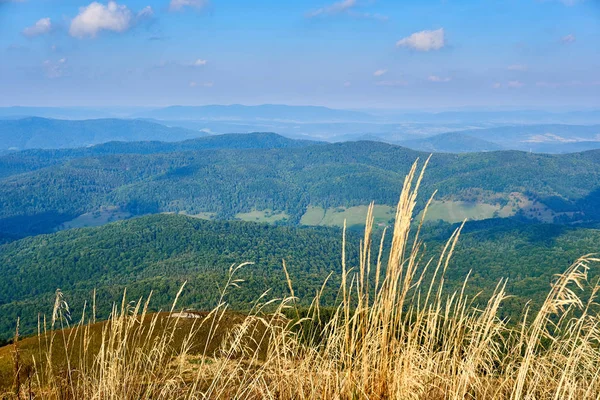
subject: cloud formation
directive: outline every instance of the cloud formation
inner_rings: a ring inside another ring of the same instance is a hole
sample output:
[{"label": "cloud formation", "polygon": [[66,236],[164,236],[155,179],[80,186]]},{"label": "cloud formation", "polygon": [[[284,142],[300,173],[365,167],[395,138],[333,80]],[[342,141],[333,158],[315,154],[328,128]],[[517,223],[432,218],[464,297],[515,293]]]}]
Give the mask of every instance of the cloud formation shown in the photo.
[{"label": "cloud formation", "polygon": [[426,51],[438,50],[444,47],[445,43],[445,33],[443,28],[435,30],[425,30],[414,33],[409,36],[399,40],[396,44],[397,47],[405,47],[420,51]]},{"label": "cloud formation", "polygon": [[36,22],[33,26],[28,27],[23,30],[23,34],[28,37],[32,37],[41,35],[49,33],[52,29],[52,24],[50,18],[42,18]]},{"label": "cloud formation", "polygon": [[442,77],[434,75],[430,75],[428,78],[429,81],[434,82],[438,82],[436,83],[443,82],[447,82],[451,81],[451,78],[449,77]]},{"label": "cloud formation", "polygon": [[352,8],[356,6],[356,0],[342,0],[327,6],[326,6],[310,12],[305,15],[309,18],[325,15],[333,15],[349,11]]},{"label": "cloud formation", "polygon": [[382,76],[387,73],[387,69],[377,69],[373,74],[373,76],[378,77]]},{"label": "cloud formation", "polygon": [[67,60],[66,58],[62,58],[57,61],[46,60],[41,64],[44,70],[47,77],[52,79],[61,77],[64,73],[66,66]]},{"label": "cloud formation", "polygon": [[183,9],[187,7],[198,9],[202,9],[208,5],[208,0],[170,0],[169,11],[178,11]]},{"label": "cloud formation", "polygon": [[70,35],[78,38],[89,37],[94,38],[100,32],[104,30],[116,32],[123,32],[129,29],[132,23],[132,12],[124,5],[119,5],[112,0],[106,5],[96,2],[92,3],[86,7],[81,7],[78,15],[72,20],[69,31]]},{"label": "cloud formation", "polygon": [[139,19],[143,19],[150,18],[154,16],[154,11],[151,6],[147,6],[138,12],[137,17]]},{"label": "cloud formation", "polygon": [[342,14],[357,18],[366,19],[371,19],[379,21],[386,21],[390,18],[384,15],[376,13],[356,11],[355,8],[359,3],[355,0],[342,0],[326,6],[306,13],[306,17],[309,18],[332,16]]},{"label": "cloud formation", "polygon": [[203,66],[207,64],[207,61],[203,59],[197,59],[190,65],[198,67],[199,66]]},{"label": "cloud formation", "polygon": [[567,44],[572,43],[576,41],[576,36],[573,34],[569,34],[561,38],[561,42],[565,44]]}]

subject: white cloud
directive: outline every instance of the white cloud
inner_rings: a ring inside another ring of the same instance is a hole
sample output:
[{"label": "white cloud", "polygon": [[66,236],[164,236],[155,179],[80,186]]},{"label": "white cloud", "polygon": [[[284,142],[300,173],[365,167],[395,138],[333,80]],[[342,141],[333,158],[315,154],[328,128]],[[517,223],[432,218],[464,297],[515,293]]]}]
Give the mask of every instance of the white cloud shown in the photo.
[{"label": "white cloud", "polygon": [[169,8],[172,11],[177,11],[182,9],[186,7],[189,7],[198,9],[202,9],[208,5],[208,0],[171,0]]},{"label": "white cloud", "polygon": [[64,73],[66,66],[67,60],[66,58],[62,58],[57,61],[46,60],[41,64],[44,69],[45,73],[47,77],[52,79],[61,77]]},{"label": "white cloud", "polygon": [[502,86],[502,84],[498,82],[494,83],[492,86],[492,88],[497,89],[501,88]]},{"label": "white cloud", "polygon": [[508,65],[507,69],[513,71],[526,71],[528,70],[528,66],[526,65],[518,64]]},{"label": "white cloud", "polygon": [[436,30],[426,30],[414,33],[409,36],[399,40],[396,44],[397,47],[406,47],[420,51],[425,51],[438,50],[444,47],[445,43],[445,36],[444,29],[441,28]]},{"label": "white cloud", "polygon": [[343,14],[356,18],[369,19],[380,21],[386,21],[390,18],[384,15],[376,13],[357,11],[354,9],[358,4],[357,0],[341,0],[326,6],[306,13],[306,17],[309,18],[329,16]]},{"label": "white cloud", "polygon": [[190,65],[198,67],[199,66],[203,66],[207,64],[207,61],[203,59],[197,59]]},{"label": "white cloud", "polygon": [[154,16],[154,11],[151,6],[146,6],[140,11],[139,11],[137,15],[138,19],[141,19],[150,18]]},{"label": "white cloud", "polygon": [[576,41],[576,36],[573,34],[569,34],[561,38],[561,42],[567,44],[572,43]]},{"label": "white cloud", "polygon": [[429,81],[434,82],[447,82],[451,81],[451,78],[449,77],[442,77],[434,75],[430,75],[428,78]]},{"label": "white cloud", "polygon": [[342,0],[325,7],[320,8],[316,10],[309,12],[306,16],[310,18],[319,16],[324,15],[333,15],[349,11],[352,8],[356,6],[356,0]]},{"label": "white cloud", "polygon": [[345,82],[344,82],[343,86],[345,87],[349,87],[351,86],[351,82],[347,81]]},{"label": "white cloud", "polygon": [[375,83],[378,86],[386,86],[390,87],[399,86],[406,86],[408,83],[405,81],[394,80],[396,81],[385,80],[387,81],[379,81]]},{"label": "white cloud", "polygon": [[197,86],[197,82],[193,81],[190,81],[189,84],[190,87],[195,87]]},{"label": "white cloud", "polygon": [[382,76],[387,73],[387,69],[377,69],[373,74],[373,76],[378,77]]},{"label": "white cloud", "polygon": [[50,18],[42,18],[36,22],[33,26],[28,27],[23,30],[23,33],[25,36],[32,37],[49,33],[52,29],[52,24]]},{"label": "white cloud", "polygon": [[509,81],[507,84],[508,87],[513,88],[520,88],[524,86],[525,85],[521,82],[517,80],[513,80],[515,81]]},{"label": "white cloud", "polygon": [[95,2],[85,7],[80,8],[79,14],[72,20],[69,32],[71,36],[82,38],[88,36],[93,38],[102,30],[117,32],[123,32],[129,29],[132,23],[132,13],[125,5],[119,5],[113,1],[109,1],[107,5]]}]

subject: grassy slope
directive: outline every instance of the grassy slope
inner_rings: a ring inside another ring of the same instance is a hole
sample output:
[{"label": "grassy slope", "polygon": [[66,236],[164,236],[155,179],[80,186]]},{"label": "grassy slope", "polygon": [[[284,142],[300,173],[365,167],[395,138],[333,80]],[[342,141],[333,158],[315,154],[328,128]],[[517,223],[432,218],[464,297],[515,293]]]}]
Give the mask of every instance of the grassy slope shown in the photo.
[{"label": "grassy slope", "polygon": [[[54,337],[48,326],[48,333],[24,338],[19,341],[19,351],[23,370],[33,367],[33,359],[35,359],[37,368],[43,368],[46,363],[46,351],[52,340],[53,346],[52,357],[54,368],[61,370],[67,367],[64,341],[73,341],[80,344],[83,331],[79,332],[74,328],[67,328],[62,331],[58,324]],[[209,342],[210,324],[204,323],[192,338],[190,355],[202,354],[206,347],[208,356],[212,357],[231,328],[243,321],[244,316],[236,313],[226,313],[221,320],[220,328]],[[170,350],[173,354],[180,349],[189,332],[200,324],[197,323],[206,318],[209,313],[202,313],[184,314],[178,320]],[[0,348],[0,393],[10,390],[14,380],[14,360],[13,356],[14,348],[11,344]],[[89,324],[89,343],[88,352],[94,354],[99,351],[102,340],[102,334],[107,325],[106,321]],[[157,328],[154,335],[148,339],[152,340],[163,334],[168,319],[178,319],[179,313],[170,314],[162,311],[158,316]],[[71,362],[79,360],[83,345],[68,346],[71,350],[69,358]],[[155,314],[147,314],[141,324],[147,331]],[[78,361],[72,367],[79,368]],[[186,317],[193,314],[194,318]]]}]

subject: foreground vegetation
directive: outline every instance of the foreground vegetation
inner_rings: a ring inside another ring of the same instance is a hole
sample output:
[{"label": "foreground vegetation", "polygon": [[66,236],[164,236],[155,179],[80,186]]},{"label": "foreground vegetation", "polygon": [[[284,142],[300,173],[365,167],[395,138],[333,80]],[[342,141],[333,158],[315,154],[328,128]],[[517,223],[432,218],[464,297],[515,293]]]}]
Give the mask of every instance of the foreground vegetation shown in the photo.
[{"label": "foreground vegetation", "polygon": [[[600,285],[587,283],[589,264],[600,261],[592,256],[583,256],[552,281],[550,290],[538,311],[525,311],[523,318],[511,324],[498,315],[507,297],[505,280],[501,280],[483,307],[475,307],[474,297],[467,295],[468,277],[458,291],[448,290],[445,284],[452,254],[456,248],[462,227],[457,227],[435,258],[425,254],[419,228],[412,224],[420,180],[415,164],[405,180],[387,252],[382,251],[386,240],[373,240],[373,213],[369,212],[356,264],[348,264],[343,237],[339,296],[336,308],[330,313],[320,307],[322,290],[318,290],[308,310],[299,310],[292,280],[283,262],[289,294],[283,298],[270,300],[268,291],[257,298],[251,311],[236,324],[228,327],[217,351],[211,338],[219,332],[228,307],[226,301],[229,291],[243,284],[237,277],[240,267],[232,268],[216,309],[201,318],[195,318],[184,339],[176,341],[180,321],[186,314],[176,312],[179,290],[167,319],[147,315],[148,300],[114,306],[109,320],[102,329],[100,345],[90,346],[93,317],[85,317],[66,336],[53,330],[65,321],[67,307],[58,293],[48,331],[39,336],[39,358],[27,371],[21,370],[18,341],[13,347],[16,373],[13,397],[148,399],[219,399],[223,398],[272,399],[325,398],[356,399],[378,398],[451,399],[597,399],[600,395],[600,321],[596,299]],[[60,337],[66,366],[55,365],[53,355]],[[203,349],[191,348],[198,331],[209,332]]]}]

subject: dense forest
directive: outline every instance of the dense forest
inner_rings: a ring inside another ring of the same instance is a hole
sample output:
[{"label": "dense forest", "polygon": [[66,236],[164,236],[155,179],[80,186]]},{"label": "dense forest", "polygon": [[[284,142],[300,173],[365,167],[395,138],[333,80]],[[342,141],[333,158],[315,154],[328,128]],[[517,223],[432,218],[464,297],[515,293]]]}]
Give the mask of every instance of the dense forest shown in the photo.
[{"label": "dense forest", "polygon": [[[297,224],[309,205],[328,207],[363,205],[372,202],[394,206],[406,172],[417,157],[427,158],[428,154],[378,142],[353,142],[330,144],[299,143],[273,135],[263,136],[259,145],[243,144],[224,136],[216,139],[194,141],[177,144],[137,143],[109,144],[89,149],[49,151],[31,151],[0,156],[0,229],[3,236],[22,236],[53,231],[59,224],[102,207],[116,207],[133,215],[163,212],[210,213],[221,219],[231,219],[238,213],[265,209],[287,213],[289,224]],[[438,198],[474,201],[506,201],[510,193],[520,193],[556,213],[556,222],[594,221],[597,217],[598,192],[594,190],[600,186],[600,151],[557,155],[545,155],[511,151],[464,154],[433,154],[422,191],[423,199],[438,189]]]},{"label": "dense forest", "polygon": [[[217,304],[219,287],[223,287],[230,266],[246,262],[255,263],[244,267],[236,275],[244,281],[226,297],[234,309],[245,310],[267,289],[272,289],[268,296],[277,297],[287,292],[282,262],[285,258],[298,297],[303,305],[308,304],[330,272],[335,272],[321,301],[325,305],[334,305],[340,280],[342,231],[336,228],[299,228],[234,221],[207,221],[179,215],[162,214],[132,219],[95,228],[74,229],[20,240],[0,246],[0,337],[10,337],[17,317],[21,317],[24,333],[31,333],[36,326],[38,312],[50,314],[55,290],[61,288],[76,320],[86,300],[90,304],[93,289],[97,289],[98,318],[106,317],[112,302],[119,300],[125,287],[131,300],[153,292],[153,309],[167,308],[184,281],[188,281],[179,305],[196,309],[209,309]],[[505,317],[517,318],[527,300],[532,299],[534,305],[539,304],[547,292],[554,275],[563,271],[579,256],[600,249],[600,230],[549,224],[531,224],[510,218],[467,223],[447,274],[449,288],[458,290],[471,270],[468,293],[472,295],[482,290],[481,299],[486,299],[501,278],[509,278],[508,290],[514,297],[507,302],[502,312]],[[436,256],[457,225],[429,223],[423,233],[425,259]],[[360,232],[348,231],[346,254],[349,266],[356,266]],[[375,235],[378,242],[381,233],[380,229]],[[592,269],[591,277],[600,275]]]},{"label": "dense forest", "polygon": [[[234,221],[207,221],[178,215],[156,215],[118,222],[97,228],[74,229],[53,234],[24,239],[0,247],[0,322],[0,334],[5,336],[13,329],[17,316],[21,317],[23,326],[29,330],[36,325],[38,311],[47,313],[51,310],[55,290],[59,288],[64,291],[74,314],[80,311],[84,301],[90,301],[92,290],[97,287],[98,318],[105,317],[113,301],[118,300],[125,286],[131,299],[153,293],[153,304],[157,307],[167,307],[184,281],[189,281],[181,303],[191,307],[209,308],[215,305],[219,294],[218,288],[223,286],[230,266],[248,262],[254,263],[243,268],[237,276],[244,279],[243,289],[232,292],[229,299],[237,308],[244,309],[266,289],[272,288],[274,296],[281,295],[286,289],[281,260],[285,260],[298,285],[298,293],[301,297],[312,296],[330,271],[339,271],[341,248],[341,233],[338,229],[276,227],[267,225]],[[355,259],[357,241],[347,249],[349,259]]]}]

